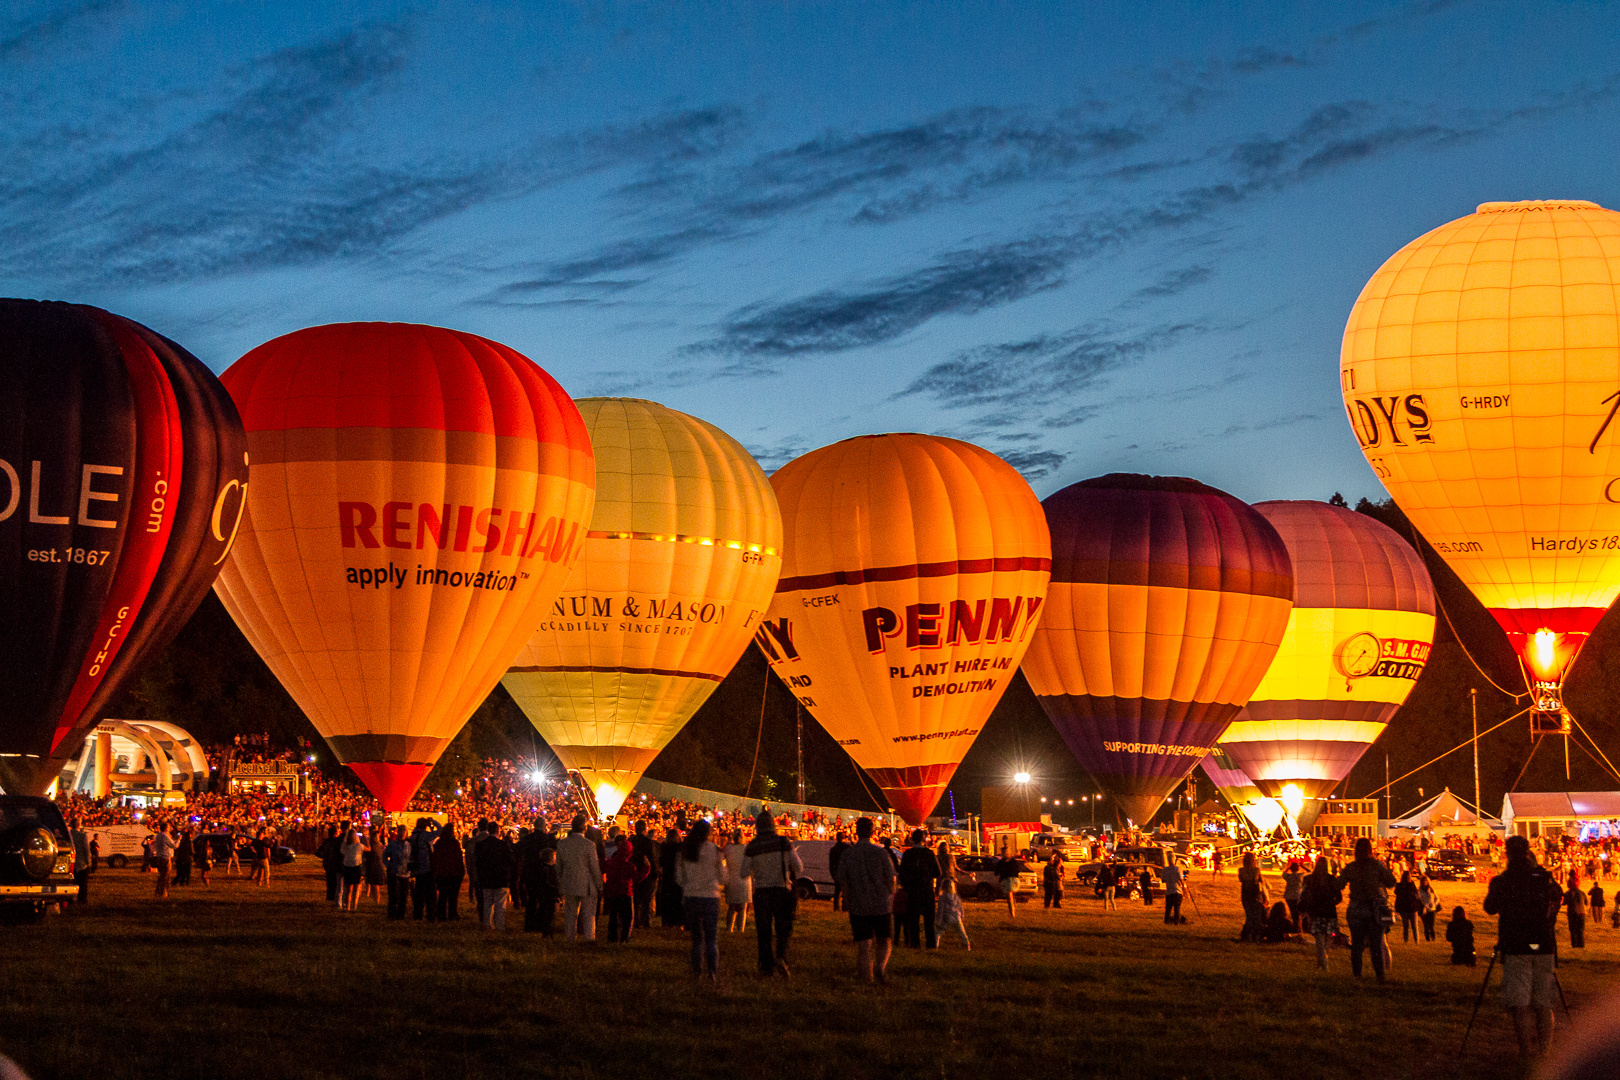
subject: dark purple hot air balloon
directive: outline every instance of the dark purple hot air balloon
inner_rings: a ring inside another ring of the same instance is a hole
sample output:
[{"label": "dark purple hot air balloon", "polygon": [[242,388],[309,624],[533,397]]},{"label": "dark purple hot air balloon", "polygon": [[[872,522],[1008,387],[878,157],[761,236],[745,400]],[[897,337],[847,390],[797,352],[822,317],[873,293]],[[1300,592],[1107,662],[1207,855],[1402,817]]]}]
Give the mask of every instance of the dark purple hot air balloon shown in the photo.
[{"label": "dark purple hot air balloon", "polygon": [[1043,617],[1022,666],[1026,676],[1061,736],[1103,789],[1117,799],[1131,821],[1144,825],[1166,797],[1210,751],[1262,678],[1285,631],[1295,588],[1288,553],[1274,528],[1249,505],[1219,490],[1187,478],[1113,474],[1068,486],[1043,501],[1054,545],[1052,583]]}]

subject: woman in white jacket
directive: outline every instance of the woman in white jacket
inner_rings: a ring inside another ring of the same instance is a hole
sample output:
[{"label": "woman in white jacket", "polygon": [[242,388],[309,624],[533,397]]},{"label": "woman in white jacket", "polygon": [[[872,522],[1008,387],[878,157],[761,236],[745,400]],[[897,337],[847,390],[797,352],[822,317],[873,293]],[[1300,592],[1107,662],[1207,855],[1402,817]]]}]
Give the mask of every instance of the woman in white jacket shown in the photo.
[{"label": "woman in white jacket", "polygon": [[682,891],[685,920],[691,935],[691,969],[695,976],[707,975],[716,979],[718,974],[718,932],[719,907],[726,883],[720,848],[709,842],[711,827],[708,821],[698,820],[688,832],[676,861],[676,877]]},{"label": "woman in white jacket", "polygon": [[746,846],[743,842],[741,829],[732,833],[732,842],[724,848],[723,856],[726,868],[725,898],[727,903],[727,923],[729,932],[746,930],[748,909],[752,898],[753,879],[744,876],[744,867]]}]

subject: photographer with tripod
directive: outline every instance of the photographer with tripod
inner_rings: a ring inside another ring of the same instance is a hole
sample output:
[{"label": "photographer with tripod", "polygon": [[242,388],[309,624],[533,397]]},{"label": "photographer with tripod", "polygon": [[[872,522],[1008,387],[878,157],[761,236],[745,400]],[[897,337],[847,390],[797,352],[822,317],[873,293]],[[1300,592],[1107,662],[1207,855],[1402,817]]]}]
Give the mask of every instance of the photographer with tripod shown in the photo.
[{"label": "photographer with tripod", "polygon": [[1515,835],[1506,840],[1507,865],[1503,872],[1491,881],[1484,904],[1485,913],[1499,916],[1497,951],[1503,964],[1502,1002],[1513,1016],[1521,1055],[1531,1058],[1536,1046],[1531,1037],[1533,1028],[1540,1050],[1546,1050],[1554,1027],[1556,947],[1556,919],[1562,899],[1562,891],[1551,875],[1532,857],[1527,838]]}]

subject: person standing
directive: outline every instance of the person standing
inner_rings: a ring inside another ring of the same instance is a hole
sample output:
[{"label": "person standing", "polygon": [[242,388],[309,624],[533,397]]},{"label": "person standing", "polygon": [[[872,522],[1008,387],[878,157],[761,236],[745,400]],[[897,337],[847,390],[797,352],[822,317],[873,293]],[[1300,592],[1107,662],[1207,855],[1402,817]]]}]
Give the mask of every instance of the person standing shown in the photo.
[{"label": "person standing", "polygon": [[732,835],[732,842],[725,846],[722,855],[726,871],[726,882],[725,897],[727,905],[727,921],[728,932],[735,932],[746,929],[747,913],[752,897],[752,882],[743,874],[744,853],[746,848],[742,841],[742,829],[736,829]]},{"label": "person standing", "polygon": [[1418,891],[1410,870],[1403,870],[1394,894],[1394,908],[1401,921],[1403,943],[1409,940],[1417,940],[1419,936],[1416,921],[1419,910]]},{"label": "person standing", "polygon": [[157,831],[151,836],[151,856],[157,873],[156,890],[156,898],[167,898],[169,894],[172,859],[176,846],[175,840],[170,836],[167,824],[159,824]]},{"label": "person standing", "polygon": [[375,825],[367,831],[367,847],[363,857],[363,893],[375,903],[381,899],[387,886],[388,876],[383,859],[383,852],[386,845],[384,831]]},{"label": "person standing", "polygon": [[412,915],[414,921],[436,921],[435,883],[432,862],[433,843],[439,833],[430,819],[424,817],[418,819],[410,841],[410,872],[412,883]]},{"label": "person standing", "polygon": [[432,848],[431,863],[436,902],[435,916],[441,921],[459,919],[458,906],[460,887],[466,873],[463,847],[453,822],[448,822],[440,829]]},{"label": "person standing", "polygon": [[1329,950],[1333,936],[1338,932],[1338,906],[1342,899],[1342,889],[1334,875],[1328,857],[1323,855],[1318,857],[1313,872],[1304,879],[1301,888],[1301,907],[1309,929],[1315,940],[1318,969],[1326,970]]},{"label": "person standing", "polygon": [[909,835],[907,848],[901,858],[898,874],[899,885],[905,891],[906,905],[902,919],[904,942],[910,948],[926,947],[931,950],[937,948],[937,931],[935,923],[936,906],[940,875],[939,864],[934,852],[927,844],[928,835],[925,829],[917,828]]},{"label": "person standing", "polygon": [[1350,893],[1345,916],[1351,932],[1351,960],[1352,976],[1361,978],[1363,952],[1370,948],[1374,972],[1378,982],[1385,982],[1385,963],[1384,940],[1386,925],[1384,918],[1387,908],[1383,889],[1395,887],[1396,882],[1388,867],[1373,857],[1370,838],[1360,836],[1355,843],[1355,859],[1339,874],[1338,883]]},{"label": "person standing", "polygon": [[85,905],[88,900],[88,880],[94,866],[90,848],[91,841],[84,828],[83,817],[75,816],[74,823],[70,834],[74,849],[74,877],[78,890],[76,904]]},{"label": "person standing", "polygon": [[343,863],[341,851],[343,833],[350,823],[344,822],[341,827],[337,824],[328,825],[326,836],[314,853],[321,863],[325,878],[327,901],[337,904],[341,910],[344,906],[340,894]]},{"label": "person standing", "polygon": [[1420,875],[1417,884],[1417,897],[1420,917],[1422,924],[1424,941],[1431,942],[1437,938],[1435,926],[1439,907],[1438,897],[1427,875]]},{"label": "person standing", "polygon": [[1103,910],[1118,910],[1115,902],[1116,880],[1116,871],[1114,865],[1105,861],[1099,867],[1095,878],[1097,891],[1103,902]]},{"label": "person standing", "polygon": [[1058,854],[1053,851],[1043,869],[1043,886],[1044,908],[1060,908],[1063,895],[1062,876],[1063,871]]},{"label": "person standing", "polygon": [[1554,1029],[1556,945],[1556,918],[1561,901],[1560,889],[1550,874],[1536,863],[1525,836],[1510,836],[1505,843],[1506,868],[1490,882],[1483,907],[1486,913],[1499,918],[1497,947],[1503,964],[1501,995],[1504,1006],[1512,1016],[1522,1057],[1532,1057],[1538,1043],[1545,1051]]},{"label": "person standing", "polygon": [[959,934],[966,950],[971,951],[971,942],[965,928],[965,916],[964,907],[956,886],[955,877],[948,874],[943,877],[939,898],[937,922],[941,935],[953,929]]},{"label": "person standing", "polygon": [[646,819],[635,822],[634,834],[631,840],[634,862],[646,872],[636,884],[633,897],[634,905],[634,927],[642,929],[650,929],[653,899],[658,889],[660,877],[660,863],[656,842],[648,835]]},{"label": "person standing", "polygon": [[478,887],[476,853],[477,844],[487,835],[491,827],[487,819],[480,819],[472,833],[463,840],[464,863],[469,889],[469,899],[476,909],[481,926],[485,920],[485,915],[482,902],[482,895]]},{"label": "person standing", "polygon": [[803,864],[791,841],[777,833],[774,818],[767,809],[762,808],[755,819],[756,836],[745,848],[742,873],[751,884],[755,916],[759,972],[762,976],[779,975],[785,978],[791,976],[787,961],[788,948],[796,915],[795,885],[804,874]]},{"label": "person standing", "polygon": [[872,842],[875,823],[871,818],[862,816],[856,823],[856,843],[845,850],[840,861],[838,876],[857,948],[857,972],[867,982],[888,983],[886,971],[892,948],[890,937],[892,904],[897,878],[895,867],[887,852]]},{"label": "person standing", "polygon": [[192,834],[190,829],[185,829],[178,832],[174,857],[174,884],[178,886],[189,886],[191,879],[193,855],[192,844]]},{"label": "person standing", "polygon": [[677,828],[671,827],[667,831],[664,839],[659,848],[659,884],[656,896],[657,915],[665,928],[681,927],[684,923],[683,900],[677,877],[677,869],[681,848],[681,834]]},{"label": "person standing", "polygon": [[1594,883],[1588,894],[1588,904],[1591,914],[1590,926],[1600,928],[1603,923],[1606,898],[1600,880],[1594,880]]},{"label": "person standing", "polygon": [[482,929],[500,931],[504,929],[513,858],[512,845],[496,830],[492,829],[477,845],[476,854],[482,906],[484,913]]},{"label": "person standing", "polygon": [[604,869],[605,880],[603,893],[608,921],[608,943],[625,943],[629,941],[634,918],[634,891],[636,886],[649,872],[637,864],[632,843],[626,837],[617,844]]},{"label": "person standing", "polygon": [[1239,938],[1243,941],[1261,941],[1264,937],[1267,914],[1265,893],[1262,874],[1255,855],[1251,850],[1244,853],[1237,875],[1240,886],[1240,899],[1245,915],[1245,922]]},{"label": "person standing", "polygon": [[597,846],[585,833],[587,819],[585,813],[578,813],[572,820],[568,834],[559,842],[557,849],[557,873],[563,902],[564,938],[572,942],[581,931],[584,940],[594,942],[597,905],[603,878]]},{"label": "person standing", "polygon": [[359,830],[351,825],[339,840],[339,858],[341,889],[338,905],[340,911],[356,912],[364,871],[364,855],[369,845]]},{"label": "person standing", "polygon": [[399,825],[394,829],[392,838],[385,847],[383,859],[387,877],[387,918],[392,921],[405,919],[409,896],[409,849],[404,825]]},{"label": "person standing", "polygon": [[206,886],[210,884],[209,874],[213,866],[213,853],[207,835],[200,831],[198,835],[193,839],[193,861],[201,883]]},{"label": "person standing", "polygon": [[1182,892],[1185,873],[1173,858],[1169,858],[1166,866],[1157,871],[1165,889],[1165,900],[1164,923],[1168,925],[1176,925],[1185,921],[1181,914],[1183,896]]},{"label": "person standing", "polygon": [[834,881],[832,903],[832,910],[836,912],[842,909],[842,890],[838,882],[838,871],[841,858],[843,854],[850,846],[846,840],[843,831],[838,831],[835,836],[835,840],[828,854],[829,872]]},{"label": "person standing", "polygon": [[699,819],[691,828],[682,844],[676,866],[676,874],[682,893],[686,922],[691,938],[690,958],[692,974],[696,977],[718,978],[718,937],[719,907],[725,888],[725,878],[720,849],[709,842],[710,826],[708,821]]},{"label": "person standing", "polygon": [[554,936],[556,912],[560,897],[557,867],[557,849],[553,846],[544,846],[537,850],[537,865],[525,887],[525,918],[524,931],[529,932],[538,932],[548,939]]},{"label": "person standing", "polygon": [[1571,945],[1572,949],[1585,949],[1584,935],[1587,918],[1587,898],[1580,888],[1580,871],[1571,869],[1568,878],[1568,887],[1563,896],[1563,901],[1566,912]]},{"label": "person standing", "polygon": [[1286,904],[1296,932],[1300,930],[1303,913],[1301,903],[1302,885],[1306,875],[1299,860],[1290,860],[1282,876],[1284,887],[1283,899]]}]

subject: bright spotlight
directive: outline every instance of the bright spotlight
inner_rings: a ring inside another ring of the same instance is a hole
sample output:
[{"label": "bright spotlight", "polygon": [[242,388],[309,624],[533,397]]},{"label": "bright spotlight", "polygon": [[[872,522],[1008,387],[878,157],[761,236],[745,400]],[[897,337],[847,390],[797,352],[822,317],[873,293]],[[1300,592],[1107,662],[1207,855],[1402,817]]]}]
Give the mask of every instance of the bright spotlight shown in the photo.
[{"label": "bright spotlight", "polygon": [[1025,784],[1029,783],[1031,778],[1029,772],[1021,771],[1014,774],[1014,782],[1018,784]]},{"label": "bright spotlight", "polygon": [[1290,783],[1284,786],[1280,794],[1280,800],[1290,816],[1297,819],[1303,806],[1304,798],[1302,790],[1297,784]]},{"label": "bright spotlight", "polygon": [[536,769],[530,775],[531,782],[536,785],[540,785],[544,783],[546,779],[545,773],[542,770]]}]

